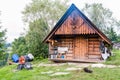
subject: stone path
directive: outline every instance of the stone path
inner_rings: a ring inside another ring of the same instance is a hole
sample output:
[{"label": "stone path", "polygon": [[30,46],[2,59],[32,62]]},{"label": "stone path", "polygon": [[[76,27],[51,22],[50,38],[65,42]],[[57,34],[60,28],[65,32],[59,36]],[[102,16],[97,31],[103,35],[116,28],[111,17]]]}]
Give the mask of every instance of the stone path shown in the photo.
[{"label": "stone path", "polygon": [[109,65],[101,64],[102,63],[97,64],[85,63],[61,63],[47,64],[41,63],[36,67],[45,66],[62,66],[67,64],[68,65],[76,66],[73,68],[78,67],[82,68],[85,67],[92,67],[95,68],[93,67],[104,68],[111,68],[120,67],[120,66],[113,65]]},{"label": "stone path", "polygon": [[120,66],[112,65],[107,65],[99,63],[95,64],[87,63],[68,63],[69,65],[73,65],[77,67],[83,67],[81,68],[86,67],[92,67],[95,68],[93,67],[102,68],[111,68],[120,67]]},{"label": "stone path", "polygon": [[51,76],[55,76],[62,75],[66,75],[70,73],[71,72],[56,72],[56,73],[49,75]]},{"label": "stone path", "polygon": [[83,68],[88,67],[96,68],[94,67],[101,68],[111,68],[120,67],[120,66],[112,65],[107,65],[99,63],[99,64],[83,63],[59,63],[55,64],[57,63],[51,64],[46,64],[42,63],[40,64],[36,67],[45,66],[58,66],[67,65],[65,64],[70,65],[72,66],[65,69],[63,69],[65,70],[61,72],[60,69],[56,69],[56,71],[53,71],[41,72],[41,74],[47,74],[51,76],[65,75],[70,74],[70,71],[79,70],[83,70]]},{"label": "stone path", "polygon": [[95,68],[93,67],[102,68],[111,68],[120,67],[115,65],[111,65],[99,64],[92,64],[91,67]]},{"label": "stone path", "polygon": [[78,68],[70,67],[72,68],[67,68],[64,70],[69,71],[80,70],[82,70],[82,68]]},{"label": "stone path", "polygon": [[45,66],[61,66],[67,64],[65,63],[59,63],[49,64],[41,63],[36,67]]}]

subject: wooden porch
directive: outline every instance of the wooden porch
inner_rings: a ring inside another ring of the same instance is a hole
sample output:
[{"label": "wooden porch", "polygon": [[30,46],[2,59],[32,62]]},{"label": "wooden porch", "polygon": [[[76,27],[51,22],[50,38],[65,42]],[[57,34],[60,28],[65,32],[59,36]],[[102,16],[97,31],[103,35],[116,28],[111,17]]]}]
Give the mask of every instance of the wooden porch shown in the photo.
[{"label": "wooden porch", "polygon": [[59,58],[51,59],[49,57],[49,60],[56,62],[78,62],[91,63],[97,63],[104,62],[104,60],[96,59],[63,59]]},{"label": "wooden porch", "polygon": [[83,57],[79,58],[75,57],[74,54],[62,54],[64,55],[60,54],[62,55],[58,54],[49,54],[49,55],[48,59],[54,62],[80,62],[91,63],[95,63],[104,62],[104,60],[99,56],[101,55],[92,55],[92,57],[88,56]]}]

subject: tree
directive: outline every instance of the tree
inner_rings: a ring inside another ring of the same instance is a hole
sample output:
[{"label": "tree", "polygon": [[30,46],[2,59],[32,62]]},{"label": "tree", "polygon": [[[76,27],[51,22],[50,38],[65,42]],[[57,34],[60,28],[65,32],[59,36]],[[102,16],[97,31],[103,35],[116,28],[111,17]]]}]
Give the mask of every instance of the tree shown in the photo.
[{"label": "tree", "polygon": [[117,41],[120,42],[120,34],[116,36],[119,36],[117,37]]},{"label": "tree", "polygon": [[4,30],[0,32],[0,59],[3,59],[6,48],[5,47],[5,41],[6,39],[5,34],[6,30]]},{"label": "tree", "polygon": [[111,28],[107,28],[109,29],[105,32],[109,34],[108,37],[111,41],[115,42],[119,40],[117,39],[118,37],[116,33],[113,28],[114,27],[109,27]]},{"label": "tree", "polygon": [[44,37],[45,35],[46,37],[47,31],[47,27],[48,29],[47,25],[43,20],[39,19],[40,20],[35,20],[35,21],[30,23],[29,26],[29,30],[26,36],[26,41],[28,49],[28,52],[33,53],[33,55],[37,57],[38,58],[44,58],[48,57],[48,50],[47,45],[42,42],[42,41]]},{"label": "tree", "polygon": [[42,42],[45,37],[52,28],[54,25],[63,14],[65,11],[67,7],[67,0],[66,1],[60,0],[32,0],[32,2],[28,5],[26,7],[24,11],[23,12],[23,20],[24,22],[29,24],[29,28],[27,33],[25,37],[28,50],[28,52],[33,53],[34,56],[38,58],[44,58],[48,57],[48,49],[47,45]]},{"label": "tree", "polygon": [[[5,36],[6,30],[7,29],[3,30],[1,28],[2,28],[1,23],[0,21],[0,27],[1,30],[0,31],[0,59],[2,59],[5,51],[5,46],[4,48],[5,44],[6,37]],[[0,13],[1,15],[1,11]]]},{"label": "tree", "polygon": [[[113,36],[114,38],[113,34],[116,35],[115,28],[117,28],[118,29],[120,25],[119,24],[119,23],[116,19],[112,17],[112,12],[110,10],[103,7],[102,4],[97,4],[96,3],[89,5],[90,4],[86,4],[84,8],[83,9],[83,10],[85,13],[96,26],[102,31],[112,40],[113,40]],[[114,40],[116,40],[115,38]]]},{"label": "tree", "polygon": [[33,22],[35,20],[39,19],[43,19],[45,23],[46,22],[47,23],[50,30],[52,29],[52,28],[58,20],[63,14],[67,8],[68,7],[67,4],[68,0],[63,1],[65,0],[32,0],[32,3],[26,6],[25,10],[22,12],[24,16],[23,17],[23,21],[29,23],[29,22]]},{"label": "tree", "polygon": [[25,37],[22,36],[20,37],[19,38],[14,40],[14,42],[12,42],[12,53],[19,53],[19,55],[25,55],[26,54],[28,50],[26,46],[26,42]]}]

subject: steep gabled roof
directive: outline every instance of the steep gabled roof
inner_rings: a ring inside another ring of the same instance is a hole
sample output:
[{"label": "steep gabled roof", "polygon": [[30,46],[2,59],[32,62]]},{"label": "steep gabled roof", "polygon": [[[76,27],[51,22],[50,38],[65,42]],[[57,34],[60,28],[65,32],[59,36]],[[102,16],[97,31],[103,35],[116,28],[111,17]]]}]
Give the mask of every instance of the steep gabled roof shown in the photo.
[{"label": "steep gabled roof", "polygon": [[54,27],[44,40],[43,42],[47,42],[54,34],[57,30],[63,23],[74,10],[77,10],[79,12],[79,16],[93,29],[99,36],[109,44],[112,44],[110,40],[106,37],[106,35],[99,30],[86,16],[73,4],[72,4],[61,18]]}]

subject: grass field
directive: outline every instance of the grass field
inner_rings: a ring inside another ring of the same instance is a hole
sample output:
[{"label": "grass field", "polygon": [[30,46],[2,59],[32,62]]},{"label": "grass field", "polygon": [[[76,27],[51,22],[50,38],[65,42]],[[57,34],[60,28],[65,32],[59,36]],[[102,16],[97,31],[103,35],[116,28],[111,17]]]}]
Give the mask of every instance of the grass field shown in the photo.
[{"label": "grass field", "polygon": [[[16,71],[16,69],[17,65],[11,65],[4,67],[0,69],[0,80],[120,80],[120,71],[119,67],[113,68],[95,68],[89,67],[92,71],[93,69],[93,73],[87,73],[82,70],[66,71],[66,68],[71,67],[75,67],[77,66],[70,65],[64,64],[66,65],[54,66],[39,66],[38,68],[38,65],[35,65],[33,69],[34,70],[28,70],[24,69],[20,71]],[[57,72],[69,72],[69,74],[65,75],[60,75],[50,76],[53,74]],[[52,73],[42,74],[42,72],[49,72],[52,71]]]},{"label": "grass field", "polygon": [[[90,69],[93,70],[93,73],[87,73],[82,70],[84,69],[71,71],[66,71],[66,68],[74,67],[78,67],[77,66],[69,65],[68,64],[57,66],[37,66],[41,63],[46,64],[53,64],[53,63],[47,60],[48,59],[41,61],[35,61],[31,63],[34,65],[32,70],[28,70],[24,69],[19,71],[16,71],[17,66],[16,64],[10,65],[6,65],[5,67],[1,67],[0,70],[0,80],[120,80],[120,67],[117,65],[120,65],[120,51],[116,50],[113,50],[114,54],[111,58],[109,58],[107,62],[104,63],[107,64],[113,64],[118,66],[119,67],[111,68],[93,68],[89,66]],[[50,76],[53,74],[57,72],[67,72],[70,74],[64,75],[58,75]],[[44,73],[42,72],[52,72],[50,73],[42,74]]]},{"label": "grass field", "polygon": [[120,65],[120,50],[113,49],[112,52],[113,53],[111,57],[104,63],[106,64],[111,64],[116,65]]}]

